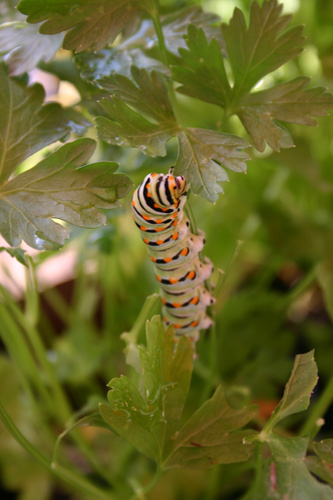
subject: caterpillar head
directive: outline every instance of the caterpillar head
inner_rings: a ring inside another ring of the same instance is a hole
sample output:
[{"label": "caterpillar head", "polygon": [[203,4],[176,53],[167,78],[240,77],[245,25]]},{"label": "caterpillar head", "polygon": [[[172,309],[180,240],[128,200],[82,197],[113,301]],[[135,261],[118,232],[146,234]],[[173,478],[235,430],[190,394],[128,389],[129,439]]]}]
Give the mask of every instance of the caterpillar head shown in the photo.
[{"label": "caterpillar head", "polygon": [[169,176],[169,178],[171,182],[171,190],[173,197],[176,201],[180,199],[186,192],[186,179],[182,176],[172,177],[174,176]]}]

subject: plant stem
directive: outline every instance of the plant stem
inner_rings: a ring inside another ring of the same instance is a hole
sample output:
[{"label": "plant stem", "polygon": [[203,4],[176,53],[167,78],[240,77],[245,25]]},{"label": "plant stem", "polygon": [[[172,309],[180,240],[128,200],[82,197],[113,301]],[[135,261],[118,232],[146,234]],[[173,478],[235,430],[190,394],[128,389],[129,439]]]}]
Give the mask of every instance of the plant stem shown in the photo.
[{"label": "plant stem", "polygon": [[158,39],[163,63],[167,66],[169,66],[168,62],[168,58],[166,46],[162,29],[159,17],[159,10],[158,1],[155,1],[156,8],[153,17],[153,21],[155,29]]},{"label": "plant stem", "polygon": [[[61,425],[65,425],[67,421],[71,418],[72,410],[66,395],[59,382],[53,367],[47,358],[44,346],[39,337],[38,332],[33,325],[26,321],[24,314],[13,301],[6,290],[1,287],[2,294],[6,301],[9,311],[7,311],[0,301],[0,314],[3,319],[1,326],[5,326],[3,333],[10,352],[20,368],[25,367],[25,372],[27,372],[36,385],[48,406],[49,411],[57,420]],[[100,469],[93,454],[85,441],[79,432],[75,430],[72,434],[73,439],[76,443],[91,465],[99,471]],[[46,388],[41,377],[40,369],[32,356],[26,337],[16,323],[17,321],[27,335],[31,346],[38,361],[47,377],[47,381],[50,387],[51,391]],[[6,324],[8,329],[12,334],[13,339],[6,334]],[[12,316],[16,318],[16,322],[12,318]]]},{"label": "plant stem", "polygon": [[227,264],[225,272],[222,274],[216,285],[214,292],[214,296],[217,298],[228,277],[233,266],[234,262],[238,256],[241,248],[244,242],[243,240],[237,240],[236,242],[232,253]]},{"label": "plant stem", "polygon": [[48,459],[48,458],[41,454],[38,449],[31,444],[23,435],[16,426],[0,402],[0,419],[4,425],[18,443],[33,457],[44,467],[50,472],[66,482],[77,490],[93,495],[93,498],[97,500],[111,500],[116,497],[111,497],[109,493],[104,492],[84,478],[72,472],[57,465],[53,465]]},{"label": "plant stem", "polygon": [[[159,17],[159,4],[158,0],[155,0],[155,9],[152,15],[154,26],[158,40],[161,53],[162,62],[168,67],[169,67],[168,55],[164,37]],[[167,80],[166,82],[168,90],[168,94],[171,106],[175,117],[178,124],[182,123],[178,114],[178,109],[176,95],[174,90],[173,85],[171,80]]]},{"label": "plant stem", "polygon": [[318,419],[324,416],[328,408],[333,401],[333,376],[332,376],[318,400],[315,404],[308,418],[301,429],[300,434],[301,436],[308,435],[312,435],[313,431],[315,431],[317,427],[316,423]]},{"label": "plant stem", "polygon": [[186,215],[190,222],[190,227],[191,231],[194,235],[198,235],[198,231],[197,227],[192,210],[189,199],[189,194],[188,197],[184,206],[184,211]]},{"label": "plant stem", "polygon": [[317,274],[317,266],[314,266],[305,276],[288,294],[284,296],[281,300],[282,305],[288,306],[291,303],[298,297],[316,280]]},{"label": "plant stem", "polygon": [[134,495],[129,499],[132,500],[144,500],[145,498],[145,494],[149,492],[155,485],[157,483],[163,472],[163,470],[161,467],[157,467],[153,478],[152,479],[146,486],[142,487],[136,489]]},{"label": "plant stem", "polygon": [[121,337],[125,340],[126,343],[137,343],[138,336],[141,330],[144,326],[153,309],[155,305],[159,299],[159,294],[154,294],[147,297],[145,302],[131,330],[128,332],[123,333]]}]

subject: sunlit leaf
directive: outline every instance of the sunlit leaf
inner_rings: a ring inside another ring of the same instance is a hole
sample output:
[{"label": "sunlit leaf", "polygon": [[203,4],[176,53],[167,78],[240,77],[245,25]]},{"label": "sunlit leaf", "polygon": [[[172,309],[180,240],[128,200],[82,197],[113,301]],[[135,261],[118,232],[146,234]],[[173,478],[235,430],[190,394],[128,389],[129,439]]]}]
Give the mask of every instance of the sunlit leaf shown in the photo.
[{"label": "sunlit leaf", "polygon": [[108,47],[98,52],[82,52],[75,57],[75,62],[83,79],[91,82],[102,79],[104,77],[108,77],[115,73],[131,78],[131,67],[135,64],[137,67],[157,71],[168,74],[170,73],[169,69],[161,62],[145,54],[145,52],[137,48],[128,49],[119,47]]},{"label": "sunlit leaf", "polygon": [[6,55],[5,59],[10,71],[10,75],[18,75],[33,70],[41,60],[47,62],[51,60],[62,44],[63,38],[62,34],[50,36],[41,35],[38,31],[40,25],[32,25],[25,22],[18,21],[4,24],[0,26],[0,54]]},{"label": "sunlit leaf", "polygon": [[283,5],[276,0],[268,0],[259,5],[256,1],[251,3],[249,24],[247,28],[244,15],[240,9],[236,8],[229,24],[222,24],[222,29],[234,78],[234,93],[238,95],[249,90],[264,76],[299,54],[302,50],[301,45],[304,39],[302,36],[303,26],[296,26],[285,30],[291,19],[291,15],[281,15]]},{"label": "sunlit leaf", "polygon": [[219,22],[219,17],[211,13],[203,11],[201,7],[193,5],[171,14],[162,19],[162,26],[163,32],[166,42],[167,49],[176,55],[178,55],[178,48],[186,48],[184,37],[186,35],[188,26],[193,25],[204,30],[209,41],[214,38],[216,42],[224,54],[226,55],[225,45],[220,27],[213,25]]},{"label": "sunlit leaf", "polygon": [[190,24],[186,38],[185,39],[189,50],[181,49],[179,51],[185,64],[178,66],[173,67],[173,75],[176,81],[180,82],[182,86],[177,88],[177,91],[190,96],[225,107],[228,101],[228,96],[230,93],[230,86],[227,77],[222,55],[221,50],[215,38],[208,41],[203,30],[198,28]]},{"label": "sunlit leaf", "polygon": [[296,356],[293,369],[290,377],[285,387],[285,390],[282,398],[279,404],[274,411],[267,424],[267,427],[272,428],[283,419],[288,416],[305,410],[308,408],[310,401],[310,397],[314,388],[318,381],[317,368],[314,358],[314,351],[307,352],[309,353]]},{"label": "sunlit leaf", "polygon": [[234,83],[229,82],[225,68],[224,55],[214,38],[208,41],[204,31],[193,26],[189,26],[186,41],[188,50],[179,49],[183,64],[173,67],[173,78],[182,84],[176,91],[220,106],[225,108],[227,116],[235,114],[239,117],[257,149],[263,152],[267,142],[275,151],[293,146],[293,140],[290,134],[279,122],[284,122],[308,125],[316,125],[313,116],[323,116],[327,114],[327,110],[333,107],[333,97],[321,87],[305,89],[310,79],[303,76],[262,91],[250,93],[250,91],[261,78],[294,57],[300,52],[303,39],[301,35],[302,27],[296,27],[283,31],[292,16],[280,16],[282,7],[276,0],[267,0],[260,7],[256,1],[251,4],[250,24],[247,29],[243,13],[237,7],[229,25],[222,24],[222,30],[225,38],[229,59],[233,72]]},{"label": "sunlit leaf", "polygon": [[[134,65],[138,67],[161,72],[170,75],[170,69],[157,58],[161,58],[157,49],[159,44],[153,21],[149,19],[144,19],[138,30],[131,36],[122,40],[116,47],[107,47],[97,52],[84,52],[76,56],[75,60],[83,78],[89,81],[97,80],[115,73],[131,78],[131,66]],[[219,18],[213,14],[207,13],[198,6],[191,6],[171,14],[161,17],[161,23],[166,49],[178,57],[178,48],[186,46],[183,36],[186,34],[187,26],[191,23],[195,23],[199,27],[204,27],[209,40],[214,36],[222,50],[224,46],[221,28],[212,26]]]},{"label": "sunlit leaf", "polygon": [[111,43],[124,28],[135,21],[139,13],[143,11],[149,11],[153,6],[153,2],[149,0],[98,0],[90,3],[84,0],[66,0],[59,3],[52,0],[21,0],[18,7],[21,12],[28,16],[27,21],[31,23],[38,23],[44,21],[39,31],[44,34],[53,34],[68,31],[64,40],[64,48],[80,52],[88,48],[102,49],[107,43]]},{"label": "sunlit leaf", "polygon": [[39,85],[25,88],[9,78],[5,66],[0,64],[0,184],[8,179],[17,165],[29,156],[49,144],[66,136],[70,130],[70,128],[60,105],[53,103],[42,106],[44,95],[43,87]]},{"label": "sunlit leaf", "polygon": [[277,121],[302,124],[303,125],[316,125],[316,121],[311,116],[325,116],[329,108],[333,107],[333,96],[325,92],[326,88],[320,87],[305,89],[311,79],[304,77],[299,77],[288,82],[280,84],[266,90],[252,93],[240,99],[239,106],[236,112],[252,140],[256,148],[260,151],[265,150],[265,141],[276,151],[279,151],[280,147],[284,148],[293,147],[293,141],[288,131],[279,126]]},{"label": "sunlit leaf", "polygon": [[233,135],[204,129],[186,128],[178,135],[179,147],[179,153],[176,164],[175,174],[185,176],[191,183],[191,188],[194,193],[200,194],[206,199],[213,202],[217,200],[219,193],[223,192],[222,188],[218,183],[229,179],[225,169],[241,172],[246,172],[246,165],[245,161],[249,159],[248,154],[242,150],[249,146],[246,140]]},{"label": "sunlit leaf", "polygon": [[[209,41],[214,37],[222,51],[226,56],[225,45],[222,35],[222,32],[219,26],[212,26],[212,24],[216,24],[220,19],[212,13],[204,12],[201,7],[193,5],[161,17],[161,25],[165,43],[167,50],[178,57],[178,48],[186,48],[186,44],[184,38],[187,32],[187,27],[191,24],[204,29]],[[139,48],[143,50],[148,50],[159,44],[153,21],[149,19],[143,21],[138,31],[129,38],[123,41],[120,45],[120,49],[126,49],[130,51],[135,48]],[[140,67],[140,64],[135,64]]]},{"label": "sunlit leaf", "polygon": [[114,174],[118,164],[110,162],[92,164],[83,168],[79,168],[92,154],[96,145],[95,141],[88,139],[80,139],[64,146],[31,169],[24,172],[1,186],[0,191],[0,231],[9,244],[16,246],[23,240],[36,249],[61,246],[68,235],[67,230],[61,225],[53,221],[52,218],[60,219],[82,227],[96,227],[105,223],[105,215],[98,209],[107,209],[118,205],[118,199],[126,195],[131,186],[131,182],[124,174]]}]

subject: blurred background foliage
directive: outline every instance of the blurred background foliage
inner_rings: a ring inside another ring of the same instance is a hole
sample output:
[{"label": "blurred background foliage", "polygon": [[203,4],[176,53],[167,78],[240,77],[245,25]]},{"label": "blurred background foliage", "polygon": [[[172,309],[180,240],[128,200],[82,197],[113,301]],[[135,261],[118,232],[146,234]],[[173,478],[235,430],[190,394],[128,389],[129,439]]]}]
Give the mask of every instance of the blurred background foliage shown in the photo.
[{"label": "blurred background foliage", "polygon": [[[226,385],[228,398],[239,403],[258,402],[261,420],[265,421],[279,398],[290,372],[295,354],[314,349],[319,371],[319,382],[312,399],[312,404],[332,377],[333,341],[333,112],[319,119],[317,128],[289,125],[296,147],[275,154],[269,147],[261,154],[252,149],[247,175],[229,173],[230,183],[224,186],[225,193],[213,205],[199,197],[191,196],[191,204],[197,224],[206,234],[205,254],[213,261],[215,268],[227,271],[215,309],[217,329],[216,348],[212,349],[209,333],[203,333],[199,342],[187,412],[192,413],[209,394],[205,393],[213,362],[216,382],[221,381]],[[31,327],[36,328],[47,346],[49,357],[75,411],[82,415],[106,397],[106,384],[111,378],[127,372],[120,333],[131,329],[148,295],[159,290],[144,246],[130,215],[130,195],[118,210],[107,212],[108,225],[95,230],[71,228],[71,239],[60,253],[74,251],[76,257],[71,279],[39,293],[32,280],[18,303],[8,293],[3,296],[5,306],[15,319],[15,306],[23,310]],[[312,84],[333,89],[333,4],[324,0],[285,0],[283,11],[294,14],[292,24],[305,24],[305,51],[299,56],[263,79],[261,87],[288,80],[300,74],[312,76]],[[247,489],[250,479],[249,465],[245,464],[219,466],[207,471],[170,470],[146,498],[163,500],[186,499],[237,499]],[[4,428],[0,427],[0,459],[2,486],[1,498],[45,500],[50,499],[85,498],[57,483],[15,443]],[[0,356],[0,398],[22,432],[45,451],[52,451],[52,438],[39,430],[47,412],[46,407],[35,412],[25,391],[19,366],[2,349]],[[144,482],[151,477],[151,464],[117,436],[91,428],[83,428],[83,436],[98,455],[103,465],[124,487],[124,499],[130,490],[127,477],[136,475]],[[166,158],[149,158],[139,151],[99,143],[93,161],[109,160],[119,162],[120,171],[129,175],[136,186],[150,171],[165,172],[174,163],[177,153],[176,144],[170,140]],[[178,94],[180,114],[192,125],[215,128],[218,123],[222,130],[247,137],[237,117],[226,121],[220,108]],[[93,89],[82,80],[68,52],[60,50],[50,63],[41,63],[41,68],[56,76],[59,90],[63,81],[70,81],[85,102],[89,102]],[[187,1],[163,0],[161,4],[166,12],[172,12],[176,6],[198,4],[227,21],[237,5],[247,16],[250,0],[217,0]],[[77,452],[68,437],[63,444],[65,459],[87,474],[93,474],[90,466]],[[320,438],[332,436],[333,411],[327,411]],[[55,256],[53,252],[34,255],[36,272]],[[0,13],[7,21],[11,16],[11,2],[1,2]],[[57,434],[63,431],[59,423],[53,422]],[[291,421],[296,430],[301,416]],[[88,135],[95,137],[95,128],[89,128]]]}]

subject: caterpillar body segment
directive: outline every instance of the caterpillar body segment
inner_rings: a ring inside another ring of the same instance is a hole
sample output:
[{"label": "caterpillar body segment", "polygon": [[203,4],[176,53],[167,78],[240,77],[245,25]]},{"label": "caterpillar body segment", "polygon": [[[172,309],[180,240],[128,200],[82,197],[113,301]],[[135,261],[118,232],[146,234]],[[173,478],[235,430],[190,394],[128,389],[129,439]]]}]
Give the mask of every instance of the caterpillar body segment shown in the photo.
[{"label": "caterpillar body segment", "polygon": [[196,236],[190,231],[190,223],[183,210],[186,201],[187,185],[185,178],[181,176],[173,177],[172,170],[166,175],[155,173],[148,174],[135,191],[132,200],[132,211],[134,221],[141,233],[142,238],[147,246],[150,257],[155,266],[155,273],[161,287],[160,295],[162,303],[163,319],[165,323],[174,325],[176,336],[189,335],[194,341],[198,339],[200,330],[209,328],[213,323],[206,313],[206,308],[216,302],[205,287],[204,282],[209,279],[213,269],[211,261],[206,257],[202,263],[198,254],[202,251],[205,241],[204,233],[200,230]]}]

